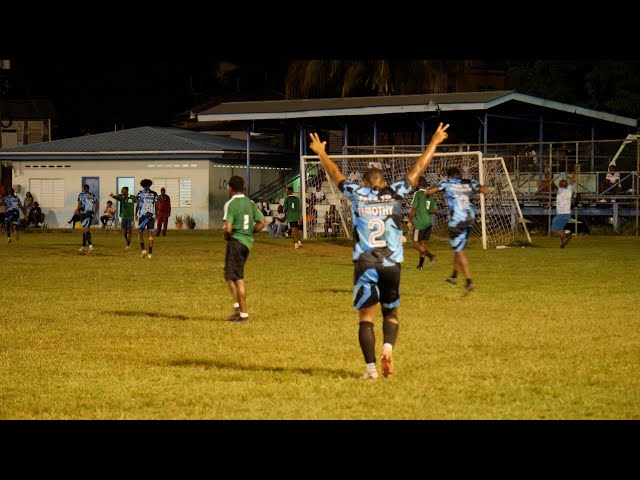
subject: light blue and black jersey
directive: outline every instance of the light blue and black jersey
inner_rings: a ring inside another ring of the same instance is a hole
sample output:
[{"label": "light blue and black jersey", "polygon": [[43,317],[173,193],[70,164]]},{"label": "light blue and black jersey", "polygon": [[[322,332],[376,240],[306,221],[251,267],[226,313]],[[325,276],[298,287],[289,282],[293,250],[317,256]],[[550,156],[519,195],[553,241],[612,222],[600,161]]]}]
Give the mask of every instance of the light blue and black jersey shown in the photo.
[{"label": "light blue and black jersey", "polygon": [[404,197],[411,191],[412,187],[408,180],[404,179],[391,184],[380,191],[345,180],[339,183],[339,188],[351,202],[352,208],[354,235],[354,241],[353,260],[356,261],[363,252],[375,252],[378,257],[387,258],[397,263],[403,262],[402,229],[402,207]]},{"label": "light blue and black jersey", "polygon": [[480,185],[478,181],[474,179],[465,179],[449,178],[438,183],[438,190],[444,191],[446,201],[448,208],[448,227],[453,228],[462,226],[467,227],[472,225],[476,215],[473,199],[473,194],[480,189]]},{"label": "light blue and black jersey", "polygon": [[94,195],[90,192],[83,191],[79,194],[78,199],[79,204],[80,208],[80,212],[83,213],[94,212],[96,199]]},{"label": "light blue and black jersey", "polygon": [[6,224],[14,223],[18,224],[20,216],[20,211],[22,208],[21,200],[15,195],[8,195],[3,198],[4,205],[6,205],[5,222]]},{"label": "light blue and black jersey", "polygon": [[138,192],[136,198],[138,205],[138,216],[141,217],[145,216],[155,218],[156,214],[156,203],[158,198],[158,194],[154,191],[147,188],[142,190]]}]

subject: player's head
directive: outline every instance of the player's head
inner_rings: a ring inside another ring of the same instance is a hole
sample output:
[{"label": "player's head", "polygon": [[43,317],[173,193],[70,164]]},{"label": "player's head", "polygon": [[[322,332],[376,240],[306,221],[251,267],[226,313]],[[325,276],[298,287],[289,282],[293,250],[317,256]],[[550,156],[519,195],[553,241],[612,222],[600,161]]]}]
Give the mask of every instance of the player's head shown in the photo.
[{"label": "player's head", "polygon": [[427,180],[423,177],[419,177],[418,182],[418,187],[421,188],[426,188],[427,186]]},{"label": "player's head", "polygon": [[292,195],[293,193],[293,187],[288,186],[286,190],[287,194],[288,195]]},{"label": "player's head", "polygon": [[10,187],[8,190],[8,194],[10,195],[14,195],[15,193],[15,191],[13,187]]},{"label": "player's head", "polygon": [[568,185],[568,183],[566,179],[563,179],[559,181],[559,187],[562,188],[566,188]]},{"label": "player's head", "polygon": [[108,205],[113,205],[112,201],[110,200],[108,201],[107,202]]},{"label": "player's head", "polygon": [[146,189],[146,188],[150,188],[153,183],[152,180],[148,179],[142,179],[140,183],[141,186]]},{"label": "player's head", "polygon": [[229,179],[228,186],[229,190],[233,193],[240,193],[244,192],[244,180],[242,177],[238,176],[233,176]]},{"label": "player's head", "polygon": [[382,170],[376,167],[369,167],[365,172],[363,176],[363,181],[365,186],[371,188],[384,188],[386,185],[386,181],[383,174]]},{"label": "player's head", "polygon": [[88,192],[89,190],[89,186],[88,184],[84,184],[83,187],[83,191]]},{"label": "player's head", "polygon": [[458,179],[461,178],[461,171],[456,167],[451,167],[447,169],[447,174],[448,178],[454,178]]},{"label": "player's head", "polygon": [[161,189],[161,194],[165,194],[166,191],[164,187],[162,188]]},{"label": "player's head", "polygon": [[127,195],[129,190],[127,186],[123,186],[121,189],[121,193],[124,195]]}]

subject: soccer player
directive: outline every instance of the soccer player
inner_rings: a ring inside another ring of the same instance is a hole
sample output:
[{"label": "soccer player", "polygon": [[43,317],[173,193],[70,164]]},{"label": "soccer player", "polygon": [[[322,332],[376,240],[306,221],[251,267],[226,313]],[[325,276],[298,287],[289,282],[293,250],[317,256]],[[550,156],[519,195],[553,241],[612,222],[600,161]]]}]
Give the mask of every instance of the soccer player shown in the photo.
[{"label": "soccer player", "polygon": [[287,194],[283,206],[292,235],[294,242],[294,248],[299,248],[302,244],[300,239],[299,224],[301,216],[301,204],[300,199],[293,194],[293,188],[288,186],[286,190]]},{"label": "soccer player", "polygon": [[[153,183],[151,179],[143,179],[140,183],[142,189],[136,194],[135,220],[138,221],[138,232],[141,249],[141,257],[151,259],[152,257],[154,225],[157,213],[157,204],[158,194],[150,188]],[[145,228],[148,232],[148,254],[145,249],[144,234]]]},{"label": "soccer player", "polygon": [[266,223],[263,215],[256,204],[244,195],[244,178],[237,176],[232,176],[229,180],[227,188],[230,198],[225,204],[223,212],[224,228],[224,237],[227,242],[225,256],[224,277],[234,301],[233,305],[234,311],[228,320],[235,323],[247,323],[249,319],[246,302],[246,289],[244,281],[244,267],[254,242],[254,234],[262,230]]},{"label": "soccer player", "polygon": [[412,206],[409,215],[408,225],[409,231],[412,236],[413,247],[420,253],[419,262],[417,269],[422,271],[425,257],[429,258],[431,267],[436,263],[436,256],[427,250],[425,242],[429,241],[431,235],[432,225],[432,216],[437,210],[437,206],[435,198],[432,195],[426,196],[427,182],[424,177],[420,177],[418,181],[418,190],[413,197]]},{"label": "soccer player", "polygon": [[552,219],[551,231],[561,239],[561,243],[560,248],[564,248],[572,238],[572,232],[566,233],[565,234],[564,229],[570,218],[571,212],[571,208],[572,186],[575,181],[576,175],[579,171],[579,164],[577,164],[569,182],[565,179],[560,180],[558,189],[556,195],[556,216]]},{"label": "soccer player", "polygon": [[26,215],[26,209],[22,204],[20,199],[15,194],[14,188],[10,187],[8,190],[8,194],[1,200],[0,204],[6,206],[6,211],[4,215],[4,221],[7,234],[7,243],[11,243],[12,240],[11,235],[11,231],[13,227],[17,241],[19,238],[18,228],[20,217],[20,210]]},{"label": "soccer player", "polygon": [[351,201],[354,230],[354,245],[352,258],[355,265],[353,299],[359,318],[359,343],[366,365],[365,380],[375,380],[379,377],[376,365],[374,323],[376,304],[381,302],[383,339],[381,362],[383,375],[387,377],[394,372],[392,353],[399,329],[398,310],[400,299],[400,276],[403,257],[402,234],[402,207],[403,199],[417,183],[419,178],[431,162],[437,146],[449,136],[446,132],[449,126],[440,123],[425,151],[420,156],[405,177],[387,185],[382,171],[374,167],[367,169],[363,176],[363,186],[347,180],[326,152],[326,141],[321,142],[317,133],[310,133],[310,147],[318,156],[330,179],[337,183],[339,190]]},{"label": "soccer player", "polygon": [[126,244],[125,250],[130,250],[130,245],[132,236],[132,232],[134,217],[134,207],[136,203],[136,196],[129,194],[129,190],[127,186],[121,188],[121,193],[117,195],[110,193],[110,196],[120,202],[120,207],[121,227],[123,231]]},{"label": "soccer player", "polygon": [[448,178],[439,182],[438,185],[427,189],[426,195],[432,195],[440,191],[444,191],[448,210],[448,227],[451,247],[454,251],[453,272],[451,276],[446,278],[447,282],[456,285],[458,272],[461,270],[466,280],[466,285],[463,293],[464,297],[475,288],[471,278],[470,267],[464,249],[467,243],[469,233],[474,223],[476,214],[472,196],[477,191],[484,194],[488,193],[488,187],[481,185],[474,179],[463,179],[460,170],[456,167],[450,167],[447,171]]},{"label": "soccer player", "polygon": [[83,186],[83,190],[78,197],[78,205],[77,207],[81,217],[83,235],[82,240],[82,245],[79,251],[84,254],[86,244],[88,244],[88,251],[92,252],[94,248],[92,242],[90,227],[93,220],[97,214],[99,206],[99,203],[94,194],[89,191],[89,185],[85,184]]}]

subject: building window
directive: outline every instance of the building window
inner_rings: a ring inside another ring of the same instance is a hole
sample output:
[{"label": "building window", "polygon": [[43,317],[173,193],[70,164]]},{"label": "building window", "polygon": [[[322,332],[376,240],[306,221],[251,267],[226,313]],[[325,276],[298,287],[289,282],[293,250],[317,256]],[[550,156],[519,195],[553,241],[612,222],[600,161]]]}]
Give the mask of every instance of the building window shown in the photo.
[{"label": "building window", "polygon": [[64,179],[36,179],[32,178],[29,182],[29,190],[42,208],[63,208],[65,205],[65,192]]},{"label": "building window", "polygon": [[185,207],[190,208],[192,205],[192,186],[190,177],[183,177],[179,178],[153,178],[153,189],[159,193],[161,188],[166,188],[166,194],[170,196],[172,200],[172,207]]}]

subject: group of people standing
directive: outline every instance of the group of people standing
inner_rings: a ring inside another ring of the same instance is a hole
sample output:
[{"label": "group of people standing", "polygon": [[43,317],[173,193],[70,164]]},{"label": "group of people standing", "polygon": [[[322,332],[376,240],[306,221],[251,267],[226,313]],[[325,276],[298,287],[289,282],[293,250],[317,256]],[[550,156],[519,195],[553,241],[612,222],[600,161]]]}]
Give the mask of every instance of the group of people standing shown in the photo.
[{"label": "group of people standing", "polygon": [[[121,224],[126,244],[125,250],[130,250],[134,220],[138,225],[138,233],[142,257],[152,258],[154,235],[154,229],[157,221],[156,236],[162,235],[166,236],[168,220],[171,214],[171,204],[170,197],[166,195],[165,188],[161,188],[161,195],[151,189],[153,182],[149,179],[144,179],[139,183],[142,188],[136,195],[129,194],[129,187],[122,187],[120,194],[110,193],[110,197],[119,202]],[[82,192],[78,195],[78,219],[82,224],[83,233],[82,240],[82,245],[79,250],[82,253],[94,251],[90,227],[98,211],[99,203],[94,194],[90,192],[89,185],[84,184]],[[148,236],[148,245],[145,249],[144,233],[146,229]],[[111,215],[115,214],[115,209],[108,204],[107,208]]]}]

